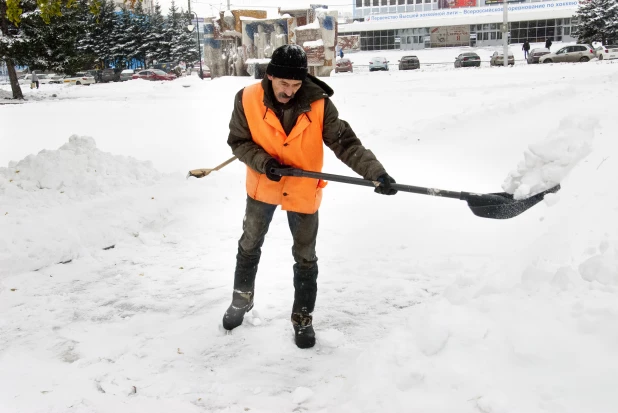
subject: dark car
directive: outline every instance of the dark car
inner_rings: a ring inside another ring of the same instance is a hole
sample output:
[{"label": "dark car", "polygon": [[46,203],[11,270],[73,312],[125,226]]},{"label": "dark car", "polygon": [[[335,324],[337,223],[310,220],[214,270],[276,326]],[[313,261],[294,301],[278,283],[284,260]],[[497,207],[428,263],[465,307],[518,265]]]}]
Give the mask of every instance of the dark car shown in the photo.
[{"label": "dark car", "polygon": [[106,82],[116,82],[120,81],[120,76],[121,70],[119,69],[113,69],[109,68],[111,69],[103,69],[101,73],[100,81],[105,83]]},{"label": "dark car", "polygon": [[348,72],[353,73],[353,62],[348,58],[341,58],[336,62],[335,73],[344,72]]},{"label": "dark car", "polygon": [[140,79],[152,81],[163,80],[172,80],[176,79],[176,75],[172,73],[166,73],[162,70],[156,69],[147,69],[149,70],[144,70],[137,73],[132,76],[132,79]]},{"label": "dark car", "polygon": [[527,61],[528,64],[535,64],[539,63],[539,58],[547,54],[550,54],[550,50],[546,48],[537,48],[530,50],[528,54]]},{"label": "dark car", "polygon": [[466,67],[480,67],[481,61],[480,56],[473,52],[467,52],[459,55],[455,58],[454,66],[455,68]]},{"label": "dark car", "polygon": [[399,70],[404,70],[419,69],[420,67],[420,62],[417,56],[403,56],[399,62]]}]

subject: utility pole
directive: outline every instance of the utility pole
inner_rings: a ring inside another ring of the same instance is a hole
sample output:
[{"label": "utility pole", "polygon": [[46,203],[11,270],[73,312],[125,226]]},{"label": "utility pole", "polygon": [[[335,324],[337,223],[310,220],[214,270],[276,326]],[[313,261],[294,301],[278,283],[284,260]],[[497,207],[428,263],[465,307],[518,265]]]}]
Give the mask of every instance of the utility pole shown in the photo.
[{"label": "utility pole", "polygon": [[227,9],[229,12],[230,8],[230,0],[227,0]]},{"label": "utility pole", "polygon": [[191,0],[188,0],[188,13],[191,14]]},{"label": "utility pole", "polygon": [[509,34],[508,25],[508,0],[503,0],[503,25],[502,29],[503,37],[503,63],[504,67],[508,67],[508,32]]}]

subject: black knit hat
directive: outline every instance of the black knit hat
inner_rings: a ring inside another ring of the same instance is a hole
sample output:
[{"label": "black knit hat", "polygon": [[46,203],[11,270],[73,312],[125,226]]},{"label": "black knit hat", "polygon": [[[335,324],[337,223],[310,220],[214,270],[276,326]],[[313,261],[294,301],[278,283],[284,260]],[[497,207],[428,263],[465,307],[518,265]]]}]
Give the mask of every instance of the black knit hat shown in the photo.
[{"label": "black knit hat", "polygon": [[307,57],[304,51],[300,46],[293,44],[280,46],[273,52],[271,60],[266,69],[266,73],[275,77],[283,79],[299,80],[303,81],[306,77],[308,72],[307,65]]}]

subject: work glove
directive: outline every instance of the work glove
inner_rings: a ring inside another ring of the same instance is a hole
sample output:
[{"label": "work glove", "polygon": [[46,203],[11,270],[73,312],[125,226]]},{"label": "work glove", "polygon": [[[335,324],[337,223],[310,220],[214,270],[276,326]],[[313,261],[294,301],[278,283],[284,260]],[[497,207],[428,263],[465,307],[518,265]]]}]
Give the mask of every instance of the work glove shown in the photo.
[{"label": "work glove", "polygon": [[395,195],[398,191],[390,186],[391,184],[396,183],[395,179],[386,173],[384,173],[377,178],[377,180],[381,184],[375,188],[374,192],[385,195]]},{"label": "work glove", "polygon": [[265,166],[265,173],[268,179],[273,181],[278,182],[281,180],[282,176],[277,174],[272,173],[271,171],[273,168],[280,169],[285,169],[290,168],[290,166],[281,164],[275,159],[273,158],[268,161],[267,162]]}]

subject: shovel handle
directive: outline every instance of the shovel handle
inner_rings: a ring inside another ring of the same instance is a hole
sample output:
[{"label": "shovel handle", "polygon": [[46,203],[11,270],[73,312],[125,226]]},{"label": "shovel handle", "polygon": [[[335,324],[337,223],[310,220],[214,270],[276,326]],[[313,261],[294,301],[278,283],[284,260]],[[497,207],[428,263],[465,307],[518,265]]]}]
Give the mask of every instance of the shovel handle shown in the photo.
[{"label": "shovel handle", "polygon": [[[317,172],[307,171],[294,168],[272,168],[270,172],[282,176],[302,177],[311,178],[363,186],[374,187],[383,185],[378,181],[373,181],[360,178]],[[444,190],[433,188],[428,188],[394,183],[390,187],[399,191],[442,197],[464,200],[461,195],[466,193]]]}]

